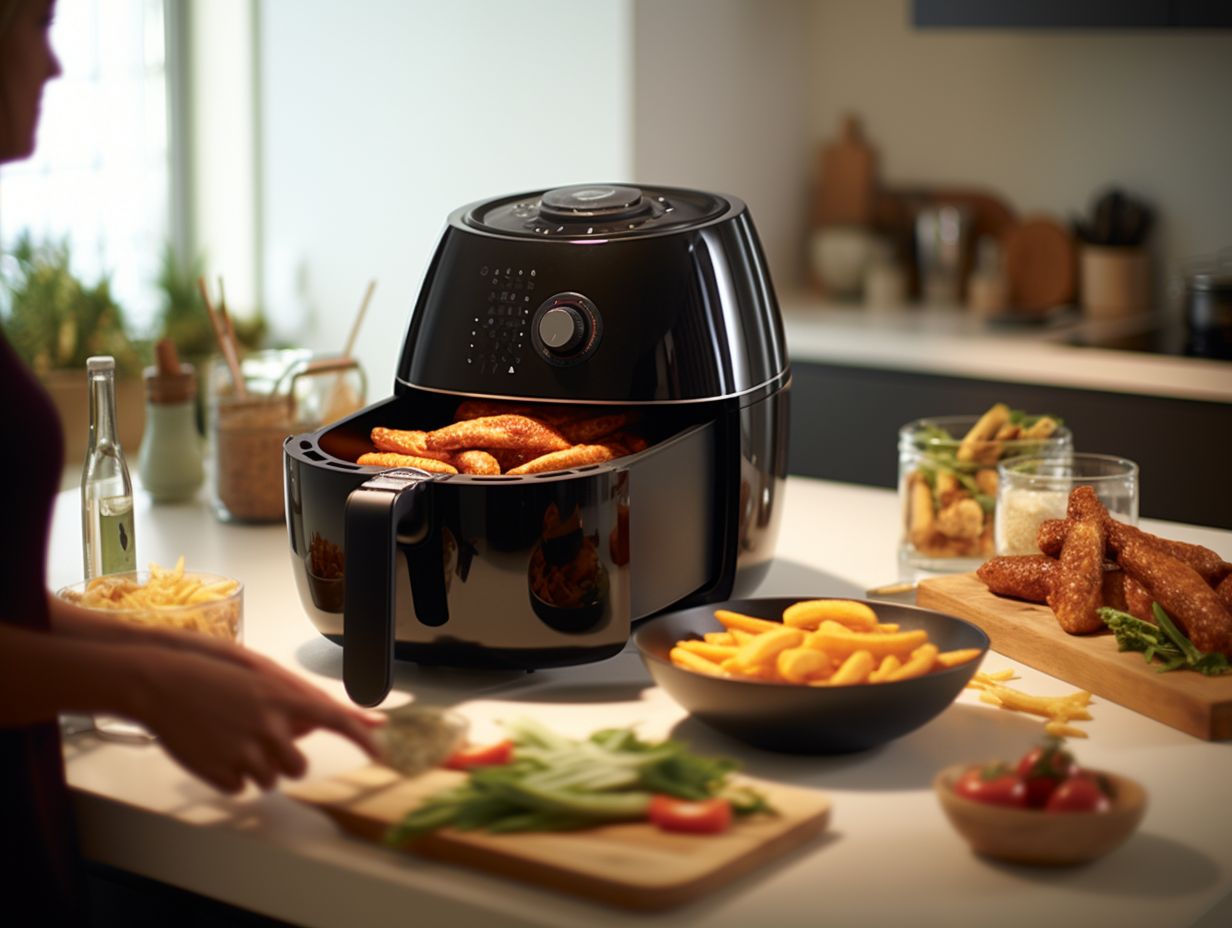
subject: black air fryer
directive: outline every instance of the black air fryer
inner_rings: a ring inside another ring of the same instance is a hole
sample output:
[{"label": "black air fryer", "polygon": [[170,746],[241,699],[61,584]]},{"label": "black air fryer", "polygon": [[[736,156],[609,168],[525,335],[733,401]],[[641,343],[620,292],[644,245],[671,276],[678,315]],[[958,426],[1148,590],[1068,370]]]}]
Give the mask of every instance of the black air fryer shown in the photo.
[{"label": "black air fryer", "polygon": [[[633,622],[665,609],[718,601],[753,589],[769,568],[778,529],[786,464],[789,369],[777,304],[753,222],[744,203],[732,197],[681,189],[586,184],[489,200],[454,211],[432,261],[407,331],[392,396],[314,433],[293,436],[285,442],[287,513],[295,576],[305,608],[321,633],[344,646],[344,685],[357,704],[375,705],[388,694],[393,657],[424,663],[530,669],[588,662],[614,655],[624,647]],[[431,430],[451,423],[459,403],[471,397],[634,409],[646,449],[604,463],[527,476],[467,476],[357,465],[374,427]]]}]

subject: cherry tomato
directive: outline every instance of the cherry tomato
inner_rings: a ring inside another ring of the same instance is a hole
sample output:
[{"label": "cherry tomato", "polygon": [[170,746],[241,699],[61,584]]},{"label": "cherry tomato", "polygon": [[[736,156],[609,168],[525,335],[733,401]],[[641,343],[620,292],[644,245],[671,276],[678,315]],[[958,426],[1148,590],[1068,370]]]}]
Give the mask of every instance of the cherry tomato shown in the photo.
[{"label": "cherry tomato", "polygon": [[657,794],[651,798],[648,813],[649,820],[662,830],[669,831],[712,834],[724,831],[730,826],[732,815],[731,803],[723,797],[696,801],[679,799],[668,795]]},{"label": "cherry tomato", "polygon": [[465,746],[454,753],[443,763],[446,768],[457,770],[467,770],[478,767],[504,765],[512,761],[514,745],[512,740],[507,739],[490,745],[478,746]]},{"label": "cherry tomato", "polygon": [[991,804],[1025,808],[1027,804],[1027,786],[1014,770],[1003,764],[996,764],[984,767],[973,767],[965,771],[957,781],[954,788],[957,795],[976,801]]},{"label": "cherry tomato", "polygon": [[1016,771],[1026,785],[1028,806],[1035,808],[1043,808],[1058,785],[1074,772],[1075,768],[1073,755],[1062,747],[1060,740],[1050,739],[1043,744],[1032,749],[1019,760]]},{"label": "cherry tomato", "polygon": [[1052,793],[1044,807],[1044,811],[1057,813],[1074,812],[1107,812],[1111,807],[1111,801],[1104,788],[1092,775],[1080,773],[1069,777],[1059,784]]}]

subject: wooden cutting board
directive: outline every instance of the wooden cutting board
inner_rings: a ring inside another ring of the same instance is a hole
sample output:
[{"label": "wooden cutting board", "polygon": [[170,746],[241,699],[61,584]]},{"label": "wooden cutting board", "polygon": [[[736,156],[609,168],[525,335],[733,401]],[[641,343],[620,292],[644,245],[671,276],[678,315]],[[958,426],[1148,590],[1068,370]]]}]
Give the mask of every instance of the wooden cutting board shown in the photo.
[{"label": "wooden cutting board", "polygon": [[1047,216],[1033,216],[1025,219],[1010,230],[1005,241],[1005,268],[1009,280],[1011,306],[1013,310],[1030,314],[1038,314],[1072,302],[1077,290],[1077,253],[1070,233],[1061,223]]},{"label": "wooden cutting board", "polygon": [[[446,830],[421,839],[407,850],[430,858],[456,863],[628,908],[661,911],[727,886],[734,877],[766,865],[822,832],[828,823],[830,802],[824,793],[741,777],[741,781],[762,791],[779,814],[739,821],[721,835],[693,835],[664,832],[647,823],[621,823],[578,832],[501,835]],[[387,830],[427,796],[460,783],[464,774],[438,769],[410,780],[383,766],[371,765],[338,776],[285,788],[286,794],[329,815],[345,832],[379,844]]]},{"label": "wooden cutting board", "polygon": [[917,604],[963,618],[976,624],[988,634],[994,650],[1177,729],[1206,740],[1232,739],[1232,674],[1210,678],[1191,671],[1158,672],[1158,664],[1148,665],[1140,652],[1119,652],[1112,633],[1076,636],[1063,632],[1049,607],[992,595],[973,573],[923,579],[917,587]]},{"label": "wooden cutting board", "polygon": [[846,225],[867,226],[873,218],[874,196],[876,181],[876,153],[865,137],[858,117],[849,114],[842,122],[839,136],[822,150],[819,166],[819,185],[814,211],[814,225]]}]

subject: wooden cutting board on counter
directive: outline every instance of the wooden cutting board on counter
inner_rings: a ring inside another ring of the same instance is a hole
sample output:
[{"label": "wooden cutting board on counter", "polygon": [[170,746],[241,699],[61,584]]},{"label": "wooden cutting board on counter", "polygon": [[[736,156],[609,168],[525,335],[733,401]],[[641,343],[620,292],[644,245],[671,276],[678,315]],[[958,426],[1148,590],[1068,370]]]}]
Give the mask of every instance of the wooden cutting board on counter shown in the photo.
[{"label": "wooden cutting board on counter", "polygon": [[[817,791],[743,778],[765,794],[778,816],[757,816],[737,823],[720,835],[694,835],[665,832],[648,823],[623,823],[575,832],[496,835],[479,832],[444,831],[422,838],[409,850],[418,855],[467,866],[627,908],[650,911],[668,909],[727,886],[734,877],[764,866],[823,832],[829,819],[830,799]],[[383,766],[371,765],[340,775],[283,789],[294,799],[324,812],[349,834],[380,844],[387,830],[427,796],[459,784],[464,774],[438,769],[410,780]]]},{"label": "wooden cutting board on counter", "polygon": [[1232,674],[1210,678],[1191,671],[1158,672],[1159,664],[1148,665],[1140,652],[1120,652],[1111,632],[1076,637],[1063,631],[1048,607],[992,595],[973,573],[925,579],[917,587],[917,604],[963,618],[981,627],[989,636],[993,650],[1184,732],[1206,740],[1232,739]]}]

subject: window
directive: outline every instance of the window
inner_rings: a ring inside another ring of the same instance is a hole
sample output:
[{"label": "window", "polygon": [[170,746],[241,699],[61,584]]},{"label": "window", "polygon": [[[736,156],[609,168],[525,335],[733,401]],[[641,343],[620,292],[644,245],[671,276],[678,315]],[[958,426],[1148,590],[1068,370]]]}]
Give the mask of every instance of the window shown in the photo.
[{"label": "window", "polygon": [[36,152],[32,158],[0,169],[0,252],[9,252],[20,233],[28,229],[36,241],[69,239],[73,271],[89,284],[109,274],[113,292],[134,330],[148,330],[160,305],[155,283],[170,227],[169,202],[170,196],[166,50],[163,0],[59,0],[51,40],[63,66],[63,75],[45,88]]}]

